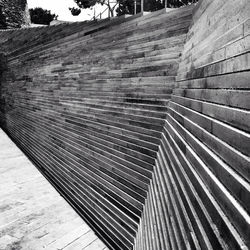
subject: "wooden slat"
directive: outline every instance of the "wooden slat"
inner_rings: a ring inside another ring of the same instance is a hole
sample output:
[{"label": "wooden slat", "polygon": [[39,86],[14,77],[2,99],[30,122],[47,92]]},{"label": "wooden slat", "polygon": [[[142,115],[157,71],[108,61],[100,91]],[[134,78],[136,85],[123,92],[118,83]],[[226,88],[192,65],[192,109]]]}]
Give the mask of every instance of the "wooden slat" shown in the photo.
[{"label": "wooden slat", "polygon": [[[68,201],[85,219],[111,249],[132,249],[145,201],[147,197],[167,108],[177,72],[180,55],[191,18],[192,6],[167,12],[163,10],[144,16],[138,16],[128,19],[120,18],[98,22],[64,24],[44,29],[32,29],[9,31],[4,32],[0,42],[8,57],[8,65],[10,70],[4,73],[5,83],[2,90],[6,93],[1,99],[4,109],[1,113],[1,125],[8,130],[11,136]],[[149,247],[157,248],[164,244],[163,239],[158,239],[158,226],[153,226],[154,222],[152,214],[158,217],[155,196],[150,196],[148,207],[150,211],[146,216],[150,221],[151,227],[145,228],[145,233],[154,235],[155,240]],[[65,247],[78,249],[80,242],[86,242],[82,237]],[[97,243],[89,242],[88,250],[94,247]],[[60,247],[62,243],[58,241],[53,245]],[[14,85],[11,83],[14,76]],[[52,33],[54,38],[50,38]]]},{"label": "wooden slat", "polygon": [[[249,2],[244,0],[235,5],[235,1],[203,0],[194,7],[190,6],[170,11],[163,10],[144,16],[139,15],[129,19],[120,18],[98,22],[70,24],[42,29],[3,32],[0,42],[8,60],[8,69],[2,73],[0,123],[46,176],[111,249],[159,250],[176,249],[248,249],[250,229],[249,204],[250,200],[249,167],[249,90]],[[66,247],[77,249],[84,238],[80,238]],[[87,249],[92,249],[98,244],[94,240],[88,242]],[[54,33],[56,38],[52,41],[48,36]],[[25,43],[30,34],[31,39]]]}]

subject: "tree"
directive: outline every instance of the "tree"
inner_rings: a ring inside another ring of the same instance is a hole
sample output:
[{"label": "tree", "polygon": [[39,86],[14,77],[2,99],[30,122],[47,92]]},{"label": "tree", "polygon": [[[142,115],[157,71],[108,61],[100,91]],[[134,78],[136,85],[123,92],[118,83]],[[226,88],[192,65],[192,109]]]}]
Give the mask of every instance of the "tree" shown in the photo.
[{"label": "tree", "polygon": [[[114,3],[109,0],[74,0],[74,1],[77,5],[79,8],[84,9],[90,8],[97,4],[106,5],[109,10],[111,17],[115,16],[114,15],[114,11],[116,6],[111,3]],[[76,12],[75,8],[70,8],[72,15]],[[73,11],[72,13],[72,9],[74,9]]]},{"label": "tree", "polygon": [[[187,4],[198,2],[198,0],[144,0],[144,11],[154,11],[162,9],[166,6],[166,7],[171,8],[175,8],[180,7],[184,5],[189,5]],[[134,14],[134,7],[135,5],[134,0],[118,0],[119,4],[119,6],[116,10],[118,16],[126,14]],[[140,1],[142,0],[137,0],[137,6],[136,11],[138,14],[141,10]]]},{"label": "tree", "polygon": [[[126,14],[134,14],[135,10],[135,4],[134,0],[119,0],[119,6],[116,10],[118,16],[120,16]],[[164,2],[160,0],[144,0],[144,11],[155,11],[164,8]],[[140,7],[141,0],[137,0],[136,13],[142,12],[141,11],[141,5]]]},{"label": "tree", "polygon": [[70,10],[72,15],[74,16],[78,16],[81,12],[81,9],[73,7],[74,8],[69,8],[69,10]]},{"label": "tree", "polygon": [[[71,11],[72,15],[76,15],[80,14],[81,9],[85,9],[93,7],[94,5],[98,3],[104,5],[108,7],[112,17],[114,16],[114,9],[116,8],[116,11],[117,15],[120,16],[126,14],[134,14],[135,10],[135,0],[117,0],[115,1],[119,4],[118,5],[117,9],[115,4],[111,6],[111,5],[109,0],[74,0],[80,9],[76,8],[69,8]],[[144,0],[144,11],[154,11],[159,10],[165,7],[174,8],[178,7],[199,1],[197,0]],[[141,10],[140,1],[142,0],[137,0],[136,8],[136,12],[139,13]]]},{"label": "tree", "polygon": [[180,7],[184,5],[188,5],[189,4],[198,2],[198,0],[167,0],[166,5],[168,6],[166,7],[175,8]]},{"label": "tree", "polygon": [[[118,16],[124,15],[127,14],[134,14],[134,0],[120,0],[119,3],[119,5],[117,9],[116,10]],[[140,9],[137,9],[137,12],[140,12]]]},{"label": "tree", "polygon": [[27,9],[27,1],[25,0],[0,0],[0,27],[3,28],[20,28],[24,26],[28,26],[30,22],[29,17],[29,15]]},{"label": "tree", "polygon": [[42,9],[44,8],[36,7],[38,8],[31,9],[29,10],[31,19],[31,22],[35,24],[40,24],[49,25],[51,21],[56,20],[58,16],[54,14],[53,13],[52,15],[50,10]]}]

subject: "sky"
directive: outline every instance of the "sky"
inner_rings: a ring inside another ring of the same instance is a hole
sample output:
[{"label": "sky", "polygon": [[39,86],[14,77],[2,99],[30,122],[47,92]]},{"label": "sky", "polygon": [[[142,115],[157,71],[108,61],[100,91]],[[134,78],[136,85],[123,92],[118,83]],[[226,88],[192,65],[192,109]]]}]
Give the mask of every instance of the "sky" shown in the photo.
[{"label": "sky", "polygon": [[[87,9],[82,11],[80,15],[75,17],[73,16],[72,15],[69,9],[69,7],[77,7],[76,3],[72,0],[27,0],[29,9],[30,8],[41,7],[44,9],[51,10],[51,13],[54,14],[58,15],[58,20],[71,21],[79,21],[90,20],[93,16],[93,10]],[[96,14],[98,14],[107,7],[101,6],[96,6]]]}]

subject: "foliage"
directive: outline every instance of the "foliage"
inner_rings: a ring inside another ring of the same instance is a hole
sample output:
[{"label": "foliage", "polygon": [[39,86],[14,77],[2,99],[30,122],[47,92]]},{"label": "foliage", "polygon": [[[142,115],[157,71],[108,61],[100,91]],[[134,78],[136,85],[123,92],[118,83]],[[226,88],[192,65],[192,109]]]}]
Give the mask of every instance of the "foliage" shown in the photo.
[{"label": "foliage", "polygon": [[97,3],[99,3],[104,4],[102,3],[106,0],[74,0],[79,7],[79,8],[83,8],[84,9],[89,8],[93,6]]},{"label": "foliage", "polygon": [[[169,8],[174,7],[172,8],[180,7],[184,5],[188,5],[189,4],[198,2],[198,0],[167,0],[167,7],[171,7]],[[165,3],[164,4],[165,6]]]},{"label": "foliage", "polygon": [[[119,3],[119,5],[117,9],[116,10],[118,16],[124,15],[127,14],[134,14],[134,0],[120,0]],[[140,9],[137,9],[137,12],[140,12]],[[139,6],[138,6],[139,8],[141,7]]]},{"label": "foliage", "polygon": [[78,16],[81,12],[81,9],[73,7],[74,8],[69,8],[69,10],[70,10],[72,15],[74,16]]},{"label": "foliage", "polygon": [[[119,6],[116,10],[118,16],[120,16],[126,14],[134,14],[134,0],[119,0]],[[160,0],[147,0],[149,1],[144,1],[144,11],[155,11],[164,8],[164,2],[163,2]],[[140,0],[137,0],[137,4],[136,11],[137,13],[141,12]]]},{"label": "foliage", "polygon": [[51,21],[56,20],[58,16],[54,14],[51,14],[51,11],[38,7],[39,8],[30,9],[29,12],[30,12],[31,22],[35,24],[40,24],[49,25]]},{"label": "foliage", "polygon": [[[144,11],[154,11],[159,10],[165,7],[170,7],[174,8],[183,6],[188,4],[197,2],[199,0],[144,0]],[[90,8],[93,6],[97,3],[99,3],[103,5],[107,5],[111,13],[111,17],[115,14],[113,13],[114,9],[110,5],[110,1],[108,0],[74,0],[78,7],[83,9]],[[118,6],[116,10],[118,16],[120,16],[126,14],[134,14],[134,0],[116,0],[119,5]],[[136,11],[138,13],[141,11],[140,0],[137,0]],[[72,12],[73,11],[71,10],[75,8],[70,8],[73,16],[75,12],[75,10]],[[167,1],[166,3],[164,2]]]},{"label": "foliage", "polygon": [[[114,10],[115,6],[112,5],[110,0],[74,0],[76,4],[77,4],[79,8],[85,9],[90,8],[94,6],[96,4],[106,5],[108,8],[112,17],[114,16]],[[71,7],[70,9],[72,9]]]},{"label": "foliage", "polygon": [[[126,14],[134,14],[134,0],[118,0],[119,4],[119,6],[116,10],[118,16]],[[144,11],[154,11],[159,10],[165,7],[165,2],[166,0],[144,0]],[[192,3],[198,2],[198,0],[167,0],[166,5],[167,5],[168,8],[174,8],[179,7]],[[141,10],[140,5],[140,0],[137,0],[137,7],[136,11],[138,14]]]}]

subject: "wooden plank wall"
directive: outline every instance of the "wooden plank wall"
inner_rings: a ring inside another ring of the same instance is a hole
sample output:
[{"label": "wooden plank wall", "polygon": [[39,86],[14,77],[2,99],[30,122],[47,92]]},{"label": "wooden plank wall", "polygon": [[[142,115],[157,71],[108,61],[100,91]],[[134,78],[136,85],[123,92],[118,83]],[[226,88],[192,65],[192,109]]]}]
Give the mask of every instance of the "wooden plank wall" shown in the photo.
[{"label": "wooden plank wall", "polygon": [[137,236],[135,250],[167,249],[250,249],[250,243],[250,143],[250,52],[249,26],[250,22],[250,2],[246,0],[239,1],[227,0],[203,0],[198,3],[193,12],[193,20],[187,36],[178,73],[177,82],[168,106],[168,111],[155,168]]},{"label": "wooden plank wall", "polygon": [[[1,125],[56,186],[65,197],[105,241],[111,249],[163,250],[174,249],[249,249],[250,221],[250,193],[249,156],[250,149],[249,74],[249,22],[250,4],[248,0],[200,0],[192,13],[192,6],[167,13],[161,11],[145,16],[138,16],[129,20],[118,19],[99,23],[77,24],[5,33],[0,37],[1,50],[8,54],[8,71],[4,73],[1,83],[0,117]],[[52,40],[48,34],[53,34],[56,39]]]},{"label": "wooden plank wall", "polygon": [[54,27],[6,31],[2,32],[0,37],[1,49],[7,56],[7,70],[3,75],[1,83],[0,114],[1,125],[20,147],[49,179],[71,204],[85,219],[111,249],[132,249],[138,226],[152,176],[163,127],[165,121],[168,101],[173,88],[181,53],[192,16],[192,6],[167,12],[163,10],[144,16],[139,15],[128,19],[121,18],[89,23],[64,24]]}]

